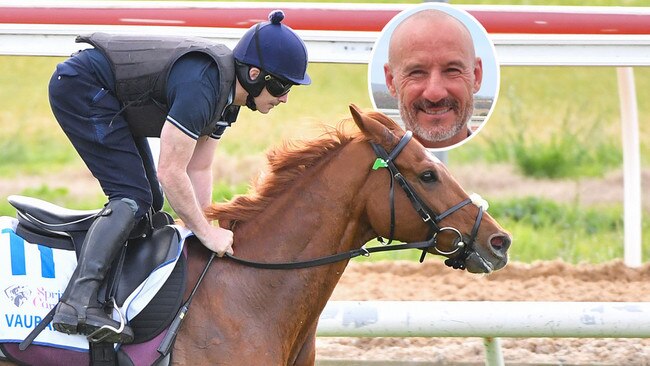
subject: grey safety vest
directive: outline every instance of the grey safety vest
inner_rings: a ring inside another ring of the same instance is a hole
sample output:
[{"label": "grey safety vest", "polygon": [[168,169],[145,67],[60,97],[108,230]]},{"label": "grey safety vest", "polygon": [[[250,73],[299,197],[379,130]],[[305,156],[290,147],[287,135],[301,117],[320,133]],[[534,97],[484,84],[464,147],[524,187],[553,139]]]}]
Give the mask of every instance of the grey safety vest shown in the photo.
[{"label": "grey safety vest", "polygon": [[222,118],[235,78],[234,60],[232,51],[225,46],[199,38],[114,35],[99,32],[86,36],[77,36],[76,43],[89,43],[99,50],[107,57],[115,76],[116,97],[123,103],[123,113],[134,136],[159,137],[169,109],[166,98],[166,84],[172,65],[182,56],[191,52],[201,52],[211,56],[218,66],[220,78],[219,99],[216,103],[215,114],[208,125],[201,131],[201,135],[211,135],[220,126],[228,125],[236,119],[237,113],[226,113],[232,117]]}]

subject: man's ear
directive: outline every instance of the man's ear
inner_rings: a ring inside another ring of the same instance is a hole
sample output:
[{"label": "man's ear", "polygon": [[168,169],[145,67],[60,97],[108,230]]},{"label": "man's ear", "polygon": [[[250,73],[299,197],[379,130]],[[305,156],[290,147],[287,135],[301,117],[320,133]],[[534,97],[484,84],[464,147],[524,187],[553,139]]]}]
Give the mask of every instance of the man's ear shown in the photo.
[{"label": "man's ear", "polygon": [[259,68],[254,67],[250,67],[249,70],[249,76],[251,80],[254,80],[258,77],[261,72]]},{"label": "man's ear", "polygon": [[397,97],[396,90],[393,84],[393,76],[392,71],[389,64],[388,63],[384,64],[385,83],[387,88],[388,88],[389,92],[393,97]]},{"label": "man's ear", "polygon": [[477,93],[480,89],[482,82],[483,73],[482,60],[480,57],[476,57],[475,64],[474,73],[475,79],[473,93]]}]

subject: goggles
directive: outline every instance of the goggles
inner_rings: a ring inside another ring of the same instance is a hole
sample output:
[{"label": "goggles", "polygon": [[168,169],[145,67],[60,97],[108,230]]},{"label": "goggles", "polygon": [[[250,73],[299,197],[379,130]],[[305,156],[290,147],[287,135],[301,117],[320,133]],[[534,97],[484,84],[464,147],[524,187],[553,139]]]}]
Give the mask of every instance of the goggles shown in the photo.
[{"label": "goggles", "polygon": [[264,76],[265,84],[266,88],[271,95],[275,97],[280,97],[288,93],[293,85],[290,81],[286,81],[272,75],[268,74]]}]

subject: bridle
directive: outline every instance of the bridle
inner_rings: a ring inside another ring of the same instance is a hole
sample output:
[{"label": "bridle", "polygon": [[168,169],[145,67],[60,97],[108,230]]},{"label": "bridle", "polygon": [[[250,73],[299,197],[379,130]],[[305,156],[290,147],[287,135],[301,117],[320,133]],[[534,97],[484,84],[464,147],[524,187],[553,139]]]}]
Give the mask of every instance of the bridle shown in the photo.
[{"label": "bridle", "polygon": [[[377,157],[372,169],[387,168],[390,173],[389,199],[390,203],[390,231],[388,243],[384,243],[382,237],[377,239],[386,245],[367,248],[363,247],[345,252],[310,260],[293,262],[275,263],[257,262],[244,259],[227,254],[225,256],[239,263],[256,268],[269,269],[295,269],[313,267],[349,259],[362,255],[367,256],[372,253],[408,249],[419,249],[423,251],[419,262],[423,261],[429,249],[433,249],[438,253],[445,256],[457,255],[446,260],[445,264],[456,269],[464,269],[466,260],[472,249],[482,220],[484,210],[481,205],[477,205],[479,210],[468,241],[464,243],[462,234],[458,229],[451,227],[439,227],[440,221],[467,205],[473,202],[472,198],[468,198],[448,209],[437,216],[417,194],[395,165],[394,161],[400,153],[412,138],[412,131],[407,131],[390,154],[381,146],[371,142],[372,147]],[[428,240],[389,246],[393,239],[395,228],[394,185],[396,179],[411,202],[415,210],[429,227]],[[447,252],[437,248],[437,235],[446,231],[451,231],[457,235],[454,249]]]},{"label": "bridle", "polygon": [[[390,230],[389,239],[386,245],[392,243],[395,228],[394,183],[395,179],[407,196],[416,211],[429,228],[428,240],[432,242],[432,248],[441,255],[449,256],[458,253],[454,257],[446,260],[445,264],[456,269],[464,269],[467,257],[471,251],[482,220],[484,210],[482,206],[478,206],[479,210],[467,244],[463,241],[463,237],[460,231],[452,226],[440,227],[440,221],[467,205],[473,202],[471,198],[466,199],[437,215],[427,205],[419,196],[397,168],[393,162],[412,138],[412,131],[407,131],[389,155],[381,145],[370,143],[377,157],[372,169],[388,168],[390,175],[389,197],[390,203]],[[445,231],[451,231],[457,235],[454,249],[447,252],[437,249],[437,235]],[[427,253],[426,248],[421,251],[420,263],[424,260]],[[383,238],[378,238],[381,243]]]}]

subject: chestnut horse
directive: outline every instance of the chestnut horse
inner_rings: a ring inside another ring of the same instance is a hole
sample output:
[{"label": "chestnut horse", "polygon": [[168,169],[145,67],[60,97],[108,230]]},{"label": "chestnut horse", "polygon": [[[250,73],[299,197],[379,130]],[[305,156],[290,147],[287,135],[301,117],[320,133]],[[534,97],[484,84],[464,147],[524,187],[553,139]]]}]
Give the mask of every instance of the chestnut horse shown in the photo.
[{"label": "chestnut horse", "polygon": [[[435,237],[435,246],[427,249],[431,253],[444,254],[454,260],[454,265],[474,273],[488,273],[506,266],[510,236],[480,206],[474,203],[441,162],[390,119],[379,112],[363,112],[351,105],[351,114],[361,133],[347,134],[340,128],[317,140],[272,151],[268,154],[269,171],[259,179],[252,193],[237,197],[230,202],[215,204],[206,211],[207,217],[234,231],[234,252],[238,258],[269,263],[304,261],[361,248],[367,242],[376,237],[394,238],[403,242],[427,241]],[[198,290],[176,340],[171,362],[178,365],[313,365],[315,361],[315,338],[318,319],[349,260],[303,269],[282,270],[254,268],[228,258],[217,258],[210,266]],[[188,240],[189,283],[196,282],[211,254],[196,240]],[[379,160],[371,143],[378,144],[378,149],[396,153]],[[397,185],[393,192],[393,178],[410,187],[404,190]]]}]

